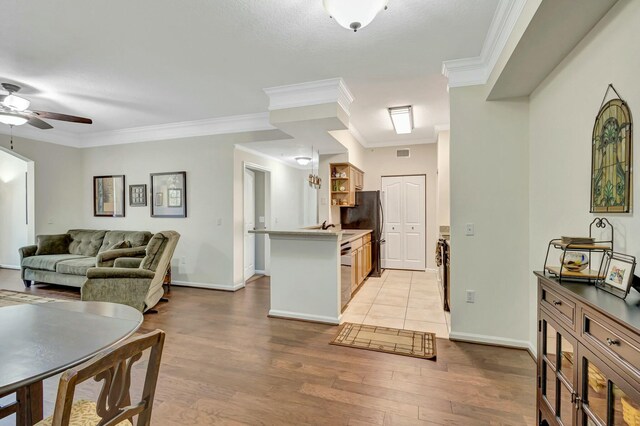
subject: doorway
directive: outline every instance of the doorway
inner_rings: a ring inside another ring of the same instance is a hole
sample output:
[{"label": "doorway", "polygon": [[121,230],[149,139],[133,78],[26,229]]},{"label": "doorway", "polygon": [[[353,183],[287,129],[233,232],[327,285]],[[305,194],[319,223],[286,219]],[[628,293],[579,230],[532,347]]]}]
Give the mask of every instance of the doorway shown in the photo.
[{"label": "doorway", "polygon": [[245,163],[243,178],[243,212],[244,270],[243,274],[245,283],[256,275],[268,275],[269,267],[269,246],[267,236],[263,234],[254,234],[249,232],[250,230],[265,229],[270,220],[270,170],[256,164]]},{"label": "doorway", "polygon": [[35,238],[34,191],[34,163],[27,159],[13,152],[0,147],[0,236],[0,268],[19,269],[20,261],[18,253],[18,248],[25,246],[34,242]]},{"label": "doorway", "polygon": [[384,238],[387,242],[383,245],[382,256],[382,267],[386,269],[399,269],[419,271],[424,271],[426,267],[426,219],[425,215],[426,205],[426,175],[410,175],[408,176],[390,176],[382,177],[382,201],[385,214],[384,221]]}]

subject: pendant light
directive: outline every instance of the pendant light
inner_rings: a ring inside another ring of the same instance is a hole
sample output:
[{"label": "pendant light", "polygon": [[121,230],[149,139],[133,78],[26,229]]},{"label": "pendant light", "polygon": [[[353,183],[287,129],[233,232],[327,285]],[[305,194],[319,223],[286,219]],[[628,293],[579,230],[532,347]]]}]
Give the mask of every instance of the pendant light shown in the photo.
[{"label": "pendant light", "polygon": [[338,24],[347,29],[351,29],[355,32],[371,23],[381,10],[387,10],[388,0],[323,0],[323,5],[328,14],[338,22]]}]

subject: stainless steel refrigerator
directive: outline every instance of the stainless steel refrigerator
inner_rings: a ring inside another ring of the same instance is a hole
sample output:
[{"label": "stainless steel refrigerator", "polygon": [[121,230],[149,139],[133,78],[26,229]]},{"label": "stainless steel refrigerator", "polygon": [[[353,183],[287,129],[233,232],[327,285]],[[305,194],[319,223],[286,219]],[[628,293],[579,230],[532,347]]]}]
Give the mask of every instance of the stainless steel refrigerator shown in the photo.
[{"label": "stainless steel refrigerator", "polygon": [[369,229],[373,231],[371,240],[372,246],[372,270],[369,276],[380,277],[382,272],[381,263],[381,244],[384,244],[383,233],[384,214],[380,195],[380,191],[357,191],[355,199],[356,203],[355,207],[341,207],[341,225],[343,229]]}]

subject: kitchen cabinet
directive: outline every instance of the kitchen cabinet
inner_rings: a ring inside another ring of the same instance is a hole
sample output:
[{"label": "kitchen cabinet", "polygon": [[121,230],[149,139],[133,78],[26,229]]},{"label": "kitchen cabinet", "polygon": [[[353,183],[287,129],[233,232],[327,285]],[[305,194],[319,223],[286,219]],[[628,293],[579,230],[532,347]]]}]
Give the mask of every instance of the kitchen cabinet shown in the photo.
[{"label": "kitchen cabinet", "polygon": [[351,207],[355,206],[355,192],[363,189],[364,176],[364,172],[349,163],[330,163],[331,200],[331,204],[343,207]]},{"label": "kitchen cabinet", "polygon": [[632,425],[640,424],[640,315],[637,306],[640,301],[640,294],[634,290],[623,300],[589,285],[560,281],[537,272],[538,282],[538,326],[537,425],[583,426]]}]

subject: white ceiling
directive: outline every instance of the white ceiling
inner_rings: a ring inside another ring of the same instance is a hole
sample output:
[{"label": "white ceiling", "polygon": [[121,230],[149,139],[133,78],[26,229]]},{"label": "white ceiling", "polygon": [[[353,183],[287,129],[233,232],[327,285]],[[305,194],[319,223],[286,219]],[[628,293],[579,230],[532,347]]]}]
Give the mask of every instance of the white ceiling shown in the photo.
[{"label": "white ceiling", "polygon": [[[263,88],[338,77],[342,77],[354,95],[351,122],[370,144],[431,142],[435,138],[434,125],[448,125],[449,109],[446,79],[439,74],[443,60],[478,56],[499,0],[391,0],[387,11],[381,12],[371,25],[355,34],[338,26],[323,10],[321,0],[189,0],[121,0],[99,1],[73,0],[0,0],[2,23],[0,30],[0,81],[18,83],[24,87],[23,95],[32,99],[32,108],[91,117],[95,124],[88,126],[51,121],[55,128],[73,133],[98,132],[267,111],[268,100]],[[414,104],[416,129],[410,136],[397,136],[392,130],[386,111],[387,106]]]}]

